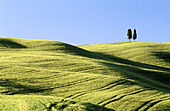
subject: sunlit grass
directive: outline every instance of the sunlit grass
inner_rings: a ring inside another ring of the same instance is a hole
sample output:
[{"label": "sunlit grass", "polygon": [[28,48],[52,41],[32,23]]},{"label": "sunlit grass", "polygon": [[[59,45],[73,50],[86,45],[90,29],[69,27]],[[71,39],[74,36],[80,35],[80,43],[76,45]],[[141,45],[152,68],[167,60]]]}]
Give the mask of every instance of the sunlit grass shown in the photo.
[{"label": "sunlit grass", "polygon": [[[0,101],[1,102],[0,109],[3,110],[9,110],[14,109],[21,110],[48,110],[43,108],[49,108],[49,104],[56,102],[54,109],[61,108],[60,110],[78,110],[75,108],[80,108],[80,110],[96,110],[95,108],[106,110],[105,107],[115,110],[142,110],[156,110],[158,109],[163,111],[169,109],[170,105],[170,63],[169,59],[170,57],[170,43],[152,43],[136,42],[114,43],[105,44],[83,45],[75,46],[55,41],[36,40],[8,38],[0,38],[0,94],[1,92]],[[80,101],[73,104],[63,100],[72,99],[71,101]],[[81,101],[91,102],[89,103],[79,102]],[[7,105],[8,101],[10,105]]]}]

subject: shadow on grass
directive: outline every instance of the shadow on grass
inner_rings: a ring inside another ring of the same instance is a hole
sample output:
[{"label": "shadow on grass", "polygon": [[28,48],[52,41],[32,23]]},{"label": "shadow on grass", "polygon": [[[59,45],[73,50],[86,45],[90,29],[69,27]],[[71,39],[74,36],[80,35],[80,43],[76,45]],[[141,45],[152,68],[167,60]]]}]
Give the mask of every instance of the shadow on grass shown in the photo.
[{"label": "shadow on grass", "polygon": [[[146,87],[150,86],[155,89],[155,88],[160,91],[168,93],[170,92],[170,74],[170,70],[169,68],[161,67],[159,66],[142,63],[129,60],[117,57],[105,54],[96,52],[88,52],[88,56],[86,53],[86,57],[108,61],[109,62],[99,62],[102,64],[117,71],[122,72],[124,73],[122,75],[126,77],[127,78],[134,79],[134,80],[139,82],[145,84]],[[116,63],[120,63],[121,64],[116,64]]]},{"label": "shadow on grass", "polygon": [[121,75],[125,77],[126,78],[135,80],[135,81],[140,84],[137,85],[141,85],[144,86],[148,88],[148,87],[156,89],[162,92],[164,92],[169,93],[170,91],[170,86],[169,88],[170,84],[170,75],[167,74],[169,73],[160,72],[145,70],[141,69],[137,67],[133,67],[111,63],[102,62],[102,64],[117,71],[121,72]]},{"label": "shadow on grass", "polygon": [[111,62],[122,63],[120,64],[125,64],[133,66],[136,66],[142,68],[152,69],[160,71],[165,71],[170,72],[170,68],[167,68],[154,65],[147,64],[133,61],[117,57],[101,53],[96,52],[92,52],[87,55],[86,53],[87,57],[95,59],[99,59],[104,60]]},{"label": "shadow on grass", "polygon": [[43,92],[47,90],[48,90],[50,89],[45,89],[39,86],[34,86],[36,87],[31,86],[33,87],[30,86],[22,85],[18,83],[16,83],[16,80],[13,80],[9,79],[11,80],[7,79],[0,79],[0,86],[3,87],[7,88],[9,90],[1,92],[3,94],[11,95],[18,94],[24,94],[35,93],[39,93]]},{"label": "shadow on grass", "polygon": [[170,52],[153,52],[153,55],[163,60],[168,63],[170,63]]},{"label": "shadow on grass", "polygon": [[[68,50],[68,52],[73,52],[73,54],[82,56],[94,59],[104,60],[104,61],[99,63],[104,64],[102,65],[106,66],[115,70],[123,73],[122,75],[126,77],[127,78],[133,79],[138,82],[142,83],[146,82],[145,86],[147,87],[152,86],[157,88],[155,89],[165,92],[170,92],[169,87],[163,86],[161,83],[165,84],[170,85],[170,79],[169,81],[170,75],[170,69],[158,66],[142,63],[129,60],[113,56],[101,53],[95,52],[91,52],[74,46],[67,44],[54,44],[52,45],[64,46],[64,50]],[[7,80],[0,80],[0,86],[5,87],[9,90],[7,91],[5,91],[1,93],[8,94],[14,94],[37,93],[41,93],[45,91],[52,90],[55,88],[45,88],[38,86],[28,86],[22,85],[16,82],[16,80],[11,80],[5,79]],[[17,43],[10,41],[6,42],[10,45],[11,42],[18,47],[20,47],[24,48],[26,46],[18,45],[18,43]],[[169,56],[169,53],[162,53],[164,54],[158,53],[159,57],[164,57]],[[0,42],[1,44],[3,40],[1,38]],[[61,86],[59,87],[63,87],[65,86]],[[119,64],[116,63],[121,63]],[[152,81],[154,80],[155,82]]]},{"label": "shadow on grass", "polygon": [[0,43],[3,47],[10,48],[27,48],[27,47],[23,45],[18,43],[11,40],[5,39],[0,39]]},{"label": "shadow on grass", "polygon": [[64,111],[62,110],[71,111],[82,111],[80,110],[85,111],[114,111],[116,110],[106,108],[106,107],[93,104],[89,103],[85,103],[85,102],[83,103],[78,101],[74,101],[69,99],[63,99],[59,102],[49,103],[51,104],[47,106],[47,105],[41,102],[40,102],[45,108],[43,109],[46,109],[48,111],[52,111],[52,109],[56,109],[58,111]]},{"label": "shadow on grass", "polygon": [[[134,66],[136,66],[142,68],[152,69],[160,71],[165,71],[170,72],[170,68],[167,68],[154,65],[147,64],[133,61],[117,57],[101,53],[95,52],[91,52],[87,50],[74,46],[69,44],[63,43],[59,44],[53,44],[51,45],[61,46],[63,47],[58,49],[61,50],[65,50],[66,53],[72,53],[72,54],[86,57],[94,59],[107,60],[105,61],[120,63],[129,65]],[[168,58],[170,57],[170,53],[164,53],[164,55],[162,54],[163,55],[159,57],[163,57],[168,61]],[[164,57],[169,56],[168,57],[166,58]]]}]

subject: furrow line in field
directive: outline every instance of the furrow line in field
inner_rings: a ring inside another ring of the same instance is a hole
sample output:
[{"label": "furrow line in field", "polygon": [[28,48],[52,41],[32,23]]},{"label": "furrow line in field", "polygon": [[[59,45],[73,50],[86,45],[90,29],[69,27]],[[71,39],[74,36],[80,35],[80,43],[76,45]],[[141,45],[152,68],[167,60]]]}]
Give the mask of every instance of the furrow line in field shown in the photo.
[{"label": "furrow line in field", "polygon": [[[126,82],[125,80],[116,81],[117,83],[114,82],[114,84],[111,83],[105,86],[93,90],[83,91],[82,92],[77,92],[78,93],[72,94],[73,95],[67,96],[66,98],[72,97],[73,100],[75,98],[83,95],[89,92],[93,92],[93,91],[103,91],[104,90],[110,89],[118,85],[124,84]],[[72,97],[72,96],[75,96],[75,97]],[[77,96],[75,96],[76,94]],[[80,94],[80,93],[82,93]],[[109,86],[109,87],[108,86]],[[106,88],[107,87],[107,88]],[[77,94],[78,94],[78,95]]]},{"label": "furrow line in field", "polygon": [[65,97],[66,98],[70,98],[75,95],[81,93],[86,92],[88,91],[81,91],[83,92],[78,92]]},{"label": "furrow line in field", "polygon": [[97,102],[98,105],[108,100],[116,97],[118,95],[114,95],[116,96],[113,96],[104,100],[99,102],[98,104]]},{"label": "furrow line in field", "polygon": [[[99,103],[103,105],[101,106],[105,106],[111,103],[119,100],[126,96],[127,95],[124,95],[116,99],[110,100],[110,101],[103,104],[101,103]],[[111,99],[112,99],[112,98],[111,97]]]},{"label": "furrow line in field", "polygon": [[[90,81],[95,80],[100,78],[98,77],[94,77],[96,78],[89,78],[91,79],[88,78],[75,81],[70,82],[63,84],[59,84],[59,86],[51,88],[49,89],[62,88],[60,87],[65,87],[78,84]],[[71,95],[70,94],[70,96],[71,96]]]},{"label": "furrow line in field", "polygon": [[101,103],[99,103],[103,105],[101,106],[105,106],[111,103],[119,100],[127,96],[139,93],[145,91],[147,91],[143,89],[141,90],[135,91],[131,93],[124,95],[123,95],[116,99],[111,100],[103,104]]},{"label": "furrow line in field", "polygon": [[[149,100],[145,102],[134,111],[136,111],[141,110],[139,109],[143,109],[141,108],[153,101],[157,99],[151,99],[152,100]],[[165,97],[158,98],[158,99],[165,98],[165,101],[166,100],[170,99],[170,98],[167,99],[166,97],[170,97],[169,96],[165,96]],[[164,100],[158,100],[160,101],[153,102],[153,104],[151,105],[154,105],[158,103],[156,102],[160,102]],[[149,107],[145,108],[147,109],[151,108]]]},{"label": "furrow line in field", "polygon": [[[98,88],[93,90],[82,91],[72,94],[68,96],[65,97],[67,98],[71,98],[71,97],[75,98],[72,96],[78,95],[76,94],[81,95],[82,93],[85,94],[88,92],[90,92],[101,88]],[[100,77],[103,79],[104,78],[108,78],[106,77]],[[100,79],[99,77],[98,79]]]},{"label": "furrow line in field", "polygon": [[[164,100],[159,100],[157,101],[156,101],[152,103],[146,108],[142,111],[146,111],[153,106],[158,103]],[[151,100],[149,103],[152,102]]]},{"label": "furrow line in field", "polygon": [[83,95],[87,94],[89,92],[85,92],[83,93],[82,93],[73,97],[70,98],[73,99],[74,99]]},{"label": "furrow line in field", "polygon": [[152,102],[148,107],[143,110],[143,111],[147,111],[148,109],[152,107],[158,103],[163,101],[164,100],[159,100],[154,102],[150,101]]},{"label": "furrow line in field", "polygon": [[87,77],[87,79],[83,79],[78,81],[74,81],[69,84],[70,83],[66,84],[62,84],[59,86],[54,88],[59,88],[73,85],[85,82],[93,80],[98,79],[98,77],[96,78],[92,78],[88,79]]},{"label": "furrow line in field", "polygon": [[129,82],[125,80],[121,80],[113,84],[108,85],[99,89],[101,91],[113,88],[113,87]]},{"label": "furrow line in field", "polygon": [[[106,90],[121,84],[125,83],[125,81],[122,82],[118,81],[118,83],[114,84],[110,84],[104,87],[98,88],[94,90],[88,91],[84,91],[84,94],[82,91],[81,94],[77,93],[79,94],[72,98],[73,99],[74,99],[78,97],[88,93],[89,91],[89,93],[95,91],[99,91],[97,90],[101,91]],[[104,88],[108,86],[109,86],[111,87],[106,88]],[[112,86],[110,86],[110,85],[111,85]],[[102,89],[103,88],[105,89]]]},{"label": "furrow line in field", "polygon": [[165,100],[169,100],[170,98],[166,98],[168,99],[164,98],[166,99],[156,101],[152,102],[151,100],[150,104],[151,103],[148,107],[143,110],[146,111],[155,105]]},{"label": "furrow line in field", "polygon": [[139,109],[140,109],[144,106],[152,101],[153,99],[145,102],[134,111],[139,111]]}]

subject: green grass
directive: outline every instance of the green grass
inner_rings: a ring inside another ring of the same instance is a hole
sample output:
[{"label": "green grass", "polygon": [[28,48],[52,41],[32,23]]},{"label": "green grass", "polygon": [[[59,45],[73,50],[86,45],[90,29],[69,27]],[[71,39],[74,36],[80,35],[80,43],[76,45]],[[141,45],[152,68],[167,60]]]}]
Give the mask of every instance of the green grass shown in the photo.
[{"label": "green grass", "polygon": [[1,100],[0,103],[0,107],[1,111],[36,111],[96,111],[115,111],[111,109],[110,109],[97,105],[96,105],[89,103],[85,102],[77,101],[70,99],[66,99],[59,97],[41,96],[32,96],[28,95],[28,96],[19,95],[15,95],[11,96],[3,95],[4,96],[0,96]]},{"label": "green grass", "polygon": [[[170,110],[170,49],[170,43],[157,43],[135,42],[112,43],[106,44],[82,45],[75,46],[60,42],[54,41],[22,39],[0,37],[0,110],[11,111],[12,109],[17,110],[71,110],[99,111],[99,109],[102,111],[112,110],[125,111],[137,110],[141,111],[146,110],[154,111],[159,110],[165,111],[166,110]],[[53,108],[49,106],[53,104]]]}]

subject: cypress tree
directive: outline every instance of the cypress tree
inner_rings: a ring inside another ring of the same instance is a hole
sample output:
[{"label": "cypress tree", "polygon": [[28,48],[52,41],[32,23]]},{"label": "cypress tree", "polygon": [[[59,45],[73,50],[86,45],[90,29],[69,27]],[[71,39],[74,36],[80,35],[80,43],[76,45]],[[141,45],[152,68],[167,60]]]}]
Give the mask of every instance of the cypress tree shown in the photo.
[{"label": "cypress tree", "polygon": [[132,33],[131,29],[128,29],[127,35],[129,40],[130,43],[130,39],[132,38]]},{"label": "cypress tree", "polygon": [[133,32],[133,41],[134,39],[134,42],[137,37],[136,29],[134,29]]}]

